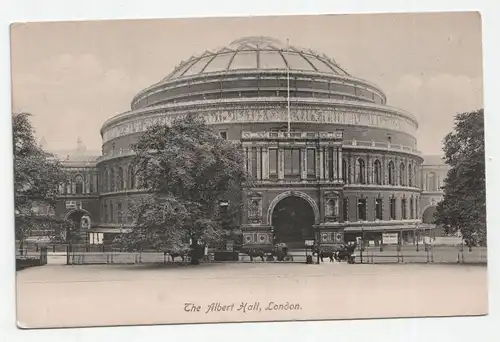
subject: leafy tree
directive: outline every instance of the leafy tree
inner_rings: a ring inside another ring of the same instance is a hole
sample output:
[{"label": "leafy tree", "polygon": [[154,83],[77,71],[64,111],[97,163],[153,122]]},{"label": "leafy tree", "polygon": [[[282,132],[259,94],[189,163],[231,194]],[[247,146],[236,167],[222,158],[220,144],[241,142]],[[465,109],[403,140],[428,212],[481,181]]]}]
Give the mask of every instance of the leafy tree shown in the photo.
[{"label": "leafy tree", "polygon": [[484,109],[458,114],[455,118],[454,130],[444,138],[445,162],[451,167],[444,182],[444,199],[438,205],[435,215],[435,223],[444,225],[446,233],[461,233],[465,240],[473,244],[478,243],[486,243],[486,201],[485,168],[484,127]]},{"label": "leafy tree", "polygon": [[[133,249],[151,248],[172,251],[182,250],[189,247],[193,253],[192,258],[193,263],[197,263],[198,258],[195,252],[199,250],[202,243],[213,243],[220,240],[226,232],[238,226],[241,210],[241,187],[248,180],[244,164],[244,155],[239,144],[220,138],[216,131],[197,116],[189,115],[184,118],[174,121],[171,126],[165,125],[157,125],[150,127],[132,147],[136,154],[132,162],[140,187],[146,190],[151,195],[132,204],[129,214],[133,219],[132,232],[120,236],[117,242]],[[221,206],[222,202],[228,206]]]},{"label": "leafy tree", "polygon": [[29,118],[31,114],[25,113],[12,114],[13,134],[14,173],[15,209],[16,219],[15,226],[16,238],[20,243],[22,249],[23,244],[33,231],[38,230],[43,230],[52,218],[39,215],[39,211],[40,207],[54,207],[57,199],[59,185],[65,177],[60,164],[54,156],[44,152],[35,139],[35,133]]}]

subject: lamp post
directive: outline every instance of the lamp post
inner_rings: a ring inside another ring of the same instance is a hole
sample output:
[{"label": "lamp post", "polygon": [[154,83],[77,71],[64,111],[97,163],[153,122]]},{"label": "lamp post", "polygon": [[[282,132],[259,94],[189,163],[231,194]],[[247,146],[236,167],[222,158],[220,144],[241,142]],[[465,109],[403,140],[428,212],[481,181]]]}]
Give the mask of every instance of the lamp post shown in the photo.
[{"label": "lamp post", "polygon": [[[222,217],[221,216],[222,222],[222,228],[226,234],[228,229],[227,224],[227,209],[229,205],[229,202],[224,200],[220,200],[222,201],[219,201],[219,206],[221,211]],[[227,235],[226,238],[224,241],[224,250],[227,251]]]},{"label": "lamp post", "polygon": [[419,244],[420,232],[420,228],[418,222],[416,225],[415,231],[416,229],[416,251],[419,252]]},{"label": "lamp post", "polygon": [[361,225],[361,238],[360,255],[360,262],[362,265],[363,261],[363,257],[364,245],[364,227],[362,223]]}]

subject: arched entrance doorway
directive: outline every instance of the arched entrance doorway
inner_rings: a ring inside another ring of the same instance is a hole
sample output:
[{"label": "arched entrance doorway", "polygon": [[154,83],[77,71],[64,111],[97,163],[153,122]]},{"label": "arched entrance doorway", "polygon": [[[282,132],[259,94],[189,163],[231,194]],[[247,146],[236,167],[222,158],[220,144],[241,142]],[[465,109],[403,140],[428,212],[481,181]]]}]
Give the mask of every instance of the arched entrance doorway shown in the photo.
[{"label": "arched entrance doorway", "polygon": [[303,198],[295,196],[289,196],[279,201],[274,208],[272,215],[272,223],[274,231],[274,243],[286,243],[291,248],[300,248],[304,247],[304,240],[309,239],[314,239],[314,231],[313,226],[315,222],[315,216],[314,211],[309,203]]},{"label": "arched entrance doorway", "polygon": [[66,236],[71,240],[67,242],[79,244],[87,243],[88,235],[87,229],[91,228],[91,221],[92,221],[90,213],[88,211],[81,209],[74,209],[66,214],[65,220],[72,221],[73,225],[73,231],[70,232],[66,232]]}]

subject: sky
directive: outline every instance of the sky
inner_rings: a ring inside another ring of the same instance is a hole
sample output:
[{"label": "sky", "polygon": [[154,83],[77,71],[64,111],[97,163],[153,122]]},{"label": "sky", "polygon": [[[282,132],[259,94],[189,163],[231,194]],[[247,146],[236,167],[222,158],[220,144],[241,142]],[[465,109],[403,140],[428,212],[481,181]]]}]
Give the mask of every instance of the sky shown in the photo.
[{"label": "sky", "polygon": [[135,94],[166,76],[183,60],[207,50],[220,48],[239,38],[247,36],[270,36],[303,48],[309,48],[334,58],[338,64],[352,75],[377,84],[387,95],[387,104],[411,112],[419,120],[418,147],[424,154],[441,154],[443,137],[453,129],[453,118],[457,113],[475,110],[483,107],[481,19],[478,13],[451,13],[401,14],[374,14],[222,18],[68,22],[46,23],[24,23],[11,26],[12,97],[13,112],[30,112],[38,138],[45,138],[48,150],[61,150],[75,148],[79,136],[90,150],[101,151],[100,129],[103,122],[113,116],[130,109],[130,102]]}]

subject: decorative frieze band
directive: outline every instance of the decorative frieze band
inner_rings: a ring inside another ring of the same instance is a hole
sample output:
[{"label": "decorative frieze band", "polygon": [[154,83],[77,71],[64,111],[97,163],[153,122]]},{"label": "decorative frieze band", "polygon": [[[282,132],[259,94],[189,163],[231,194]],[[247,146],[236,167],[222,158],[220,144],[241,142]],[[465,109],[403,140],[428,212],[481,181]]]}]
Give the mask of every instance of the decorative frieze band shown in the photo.
[{"label": "decorative frieze band", "polygon": [[[352,125],[395,130],[415,136],[417,127],[415,122],[403,116],[388,112],[362,109],[349,109],[304,107],[304,108],[291,108],[290,118],[292,122],[327,124]],[[212,109],[204,112],[197,111],[205,120],[209,124],[250,123],[288,122],[288,116],[286,108],[249,108],[241,107],[233,109]],[[122,136],[145,131],[150,127],[156,124],[169,124],[176,119],[183,119],[189,112],[170,112],[166,111],[159,113],[146,113],[134,119],[119,123],[103,130],[103,142]]]}]

